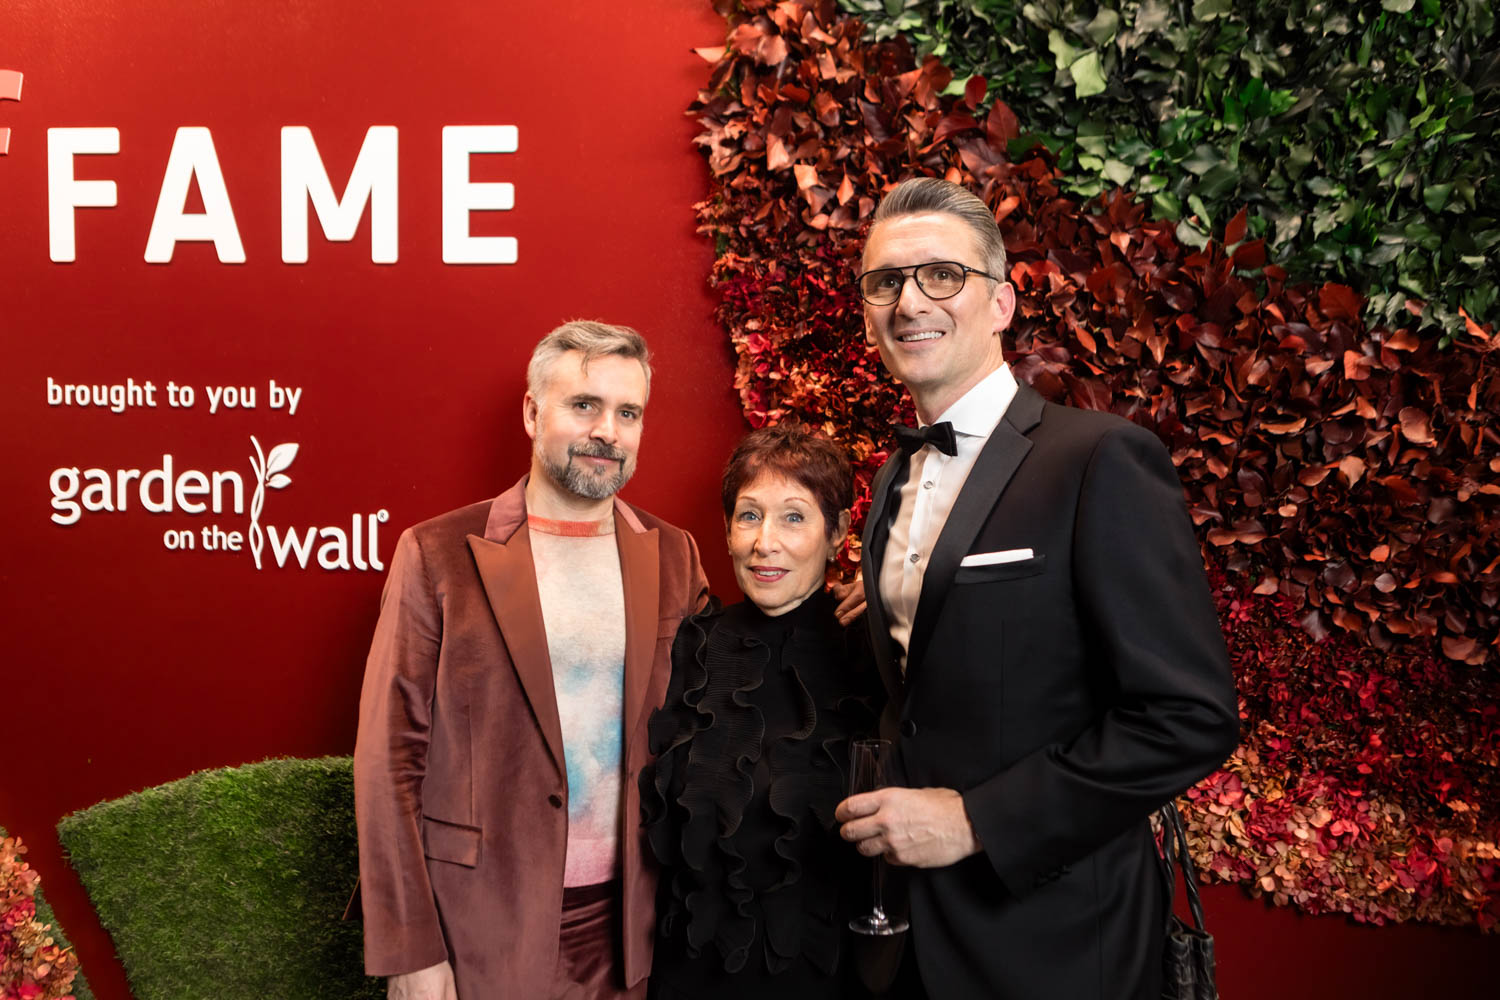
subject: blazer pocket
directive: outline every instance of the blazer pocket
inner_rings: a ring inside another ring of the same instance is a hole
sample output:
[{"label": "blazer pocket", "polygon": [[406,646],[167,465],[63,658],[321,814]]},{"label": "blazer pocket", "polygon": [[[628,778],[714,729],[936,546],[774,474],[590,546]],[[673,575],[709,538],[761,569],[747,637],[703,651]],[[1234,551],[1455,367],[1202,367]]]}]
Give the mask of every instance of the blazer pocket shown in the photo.
[{"label": "blazer pocket", "polygon": [[427,858],[475,868],[479,862],[482,838],[482,828],[446,822],[422,816],[422,829],[425,854]]},{"label": "blazer pocket", "polygon": [[954,577],[954,584],[974,584],[1021,579],[1043,573],[1047,557],[1043,554],[1028,559],[1012,562],[974,566],[960,566]]}]

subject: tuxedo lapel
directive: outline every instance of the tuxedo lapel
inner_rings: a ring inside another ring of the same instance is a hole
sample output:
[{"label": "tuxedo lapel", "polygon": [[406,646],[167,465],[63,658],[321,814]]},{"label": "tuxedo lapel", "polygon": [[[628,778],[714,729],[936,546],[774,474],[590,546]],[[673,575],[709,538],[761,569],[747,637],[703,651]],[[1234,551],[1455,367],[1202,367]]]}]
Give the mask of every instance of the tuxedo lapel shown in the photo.
[{"label": "tuxedo lapel", "polygon": [[655,651],[659,605],[660,565],[658,545],[659,533],[656,529],[647,530],[629,507],[617,499],[615,503],[615,523],[625,607],[626,641],[624,689],[624,737],[627,742],[632,739],[648,697]]},{"label": "tuxedo lapel", "polygon": [[1032,446],[1026,434],[1039,422],[1044,401],[1035,391],[1023,383],[983,447],[962,488],[931,552],[914,618],[906,663],[908,675],[918,668],[961,561]]},{"label": "tuxedo lapel", "polygon": [[539,727],[560,772],[565,773],[563,742],[546,635],[525,513],[523,480],[493,502],[484,538],[468,535],[468,542],[490,606],[500,630],[511,664],[518,676]]},{"label": "tuxedo lapel", "polygon": [[900,667],[896,662],[880,585],[885,548],[889,533],[889,522],[893,512],[893,500],[906,476],[909,465],[908,456],[897,450],[878,471],[871,485],[871,506],[867,515],[862,541],[862,574],[866,590],[866,616],[878,669],[891,700],[899,699],[901,689]]}]

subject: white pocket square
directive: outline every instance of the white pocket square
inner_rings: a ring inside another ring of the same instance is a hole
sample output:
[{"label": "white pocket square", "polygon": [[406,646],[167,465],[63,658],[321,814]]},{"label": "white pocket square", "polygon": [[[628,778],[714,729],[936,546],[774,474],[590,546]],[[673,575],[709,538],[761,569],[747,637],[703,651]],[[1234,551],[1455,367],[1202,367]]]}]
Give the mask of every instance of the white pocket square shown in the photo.
[{"label": "white pocket square", "polygon": [[960,567],[983,566],[1001,564],[1033,559],[1035,554],[1031,548],[1023,548],[984,553],[976,553],[965,556],[960,563]]}]

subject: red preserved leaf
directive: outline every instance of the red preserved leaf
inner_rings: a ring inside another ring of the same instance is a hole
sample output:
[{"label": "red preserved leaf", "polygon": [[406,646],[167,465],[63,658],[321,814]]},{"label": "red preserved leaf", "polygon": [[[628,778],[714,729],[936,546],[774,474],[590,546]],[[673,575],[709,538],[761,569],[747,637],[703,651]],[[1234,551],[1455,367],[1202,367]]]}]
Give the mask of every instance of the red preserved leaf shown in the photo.
[{"label": "red preserved leaf", "polygon": [[1264,240],[1258,239],[1241,244],[1232,254],[1233,265],[1237,268],[1244,270],[1259,270],[1265,265],[1266,257]]},{"label": "red preserved leaf", "polygon": [[1461,305],[1458,310],[1465,322],[1466,332],[1475,339],[1487,345],[1494,342],[1494,334],[1483,327],[1472,318]]},{"label": "red preserved leaf", "polygon": [[1325,284],[1319,292],[1319,309],[1328,318],[1357,323],[1362,305],[1362,299],[1349,287],[1330,282]]},{"label": "red preserved leaf", "polygon": [[1403,328],[1393,332],[1383,340],[1384,345],[1394,350],[1400,350],[1409,352],[1414,351],[1420,346],[1420,341],[1412,330]]},{"label": "red preserved leaf", "polygon": [[988,89],[988,84],[984,77],[976,75],[969,78],[965,85],[964,96],[964,102],[971,109],[977,108],[983,99]]},{"label": "red preserved leaf", "polygon": [[961,113],[954,113],[944,117],[938,125],[931,140],[931,145],[935,145],[944,141],[954,134],[978,127],[977,121],[969,115]]},{"label": "red preserved leaf", "polygon": [[781,137],[773,134],[766,139],[766,165],[768,170],[781,170],[791,164],[792,160]]},{"label": "red preserved leaf", "polygon": [[1473,655],[1479,645],[1475,640],[1467,637],[1444,636],[1441,643],[1444,655],[1456,660],[1464,660]]},{"label": "red preserved leaf", "polygon": [[986,118],[986,134],[991,145],[998,149],[1004,149],[1011,140],[1019,137],[1020,131],[1018,118],[1006,103],[997,99],[992,106],[989,114]]},{"label": "red preserved leaf", "polygon": [[1262,422],[1261,428],[1268,433],[1278,435],[1295,434],[1301,431],[1306,425],[1306,418],[1300,417],[1292,420],[1282,421],[1270,421]]},{"label": "red preserved leaf", "polygon": [[1399,420],[1403,435],[1410,441],[1417,444],[1433,444],[1434,440],[1427,414],[1413,407],[1403,407],[1399,413]]},{"label": "red preserved leaf", "polygon": [[1242,207],[1227,224],[1224,236],[1224,245],[1233,246],[1240,243],[1244,240],[1247,230],[1247,209]]}]

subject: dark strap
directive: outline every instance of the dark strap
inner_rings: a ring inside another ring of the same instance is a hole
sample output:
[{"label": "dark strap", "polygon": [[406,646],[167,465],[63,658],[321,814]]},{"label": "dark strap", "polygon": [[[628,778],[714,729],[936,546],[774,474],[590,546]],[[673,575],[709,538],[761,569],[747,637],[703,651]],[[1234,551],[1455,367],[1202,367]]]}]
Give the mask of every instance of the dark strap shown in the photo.
[{"label": "dark strap", "polygon": [[1172,901],[1175,897],[1175,868],[1181,868],[1194,927],[1199,931],[1205,931],[1205,923],[1197,883],[1196,869],[1189,852],[1185,829],[1175,803],[1170,801],[1160,809],[1159,813],[1163,834],[1162,850],[1159,856],[1168,895],[1167,921],[1169,928],[1172,918]]},{"label": "dark strap", "polygon": [[903,425],[895,425],[894,430],[898,445],[904,454],[913,454],[927,444],[931,444],[949,456],[956,456],[956,435],[951,422],[944,421],[921,428],[915,428]]}]

